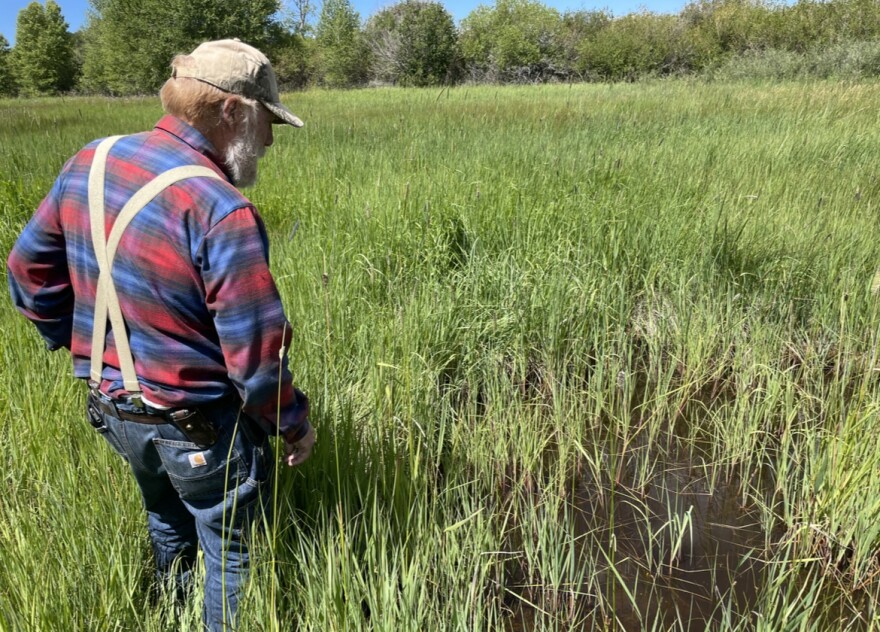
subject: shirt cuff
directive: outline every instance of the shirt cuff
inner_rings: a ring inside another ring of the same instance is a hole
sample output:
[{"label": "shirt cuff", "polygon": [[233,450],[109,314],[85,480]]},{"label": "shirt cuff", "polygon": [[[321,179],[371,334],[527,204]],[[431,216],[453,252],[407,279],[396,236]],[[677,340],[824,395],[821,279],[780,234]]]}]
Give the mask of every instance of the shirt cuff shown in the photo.
[{"label": "shirt cuff", "polygon": [[305,437],[311,427],[309,420],[304,420],[301,424],[283,431],[282,434],[287,443],[295,443]]}]

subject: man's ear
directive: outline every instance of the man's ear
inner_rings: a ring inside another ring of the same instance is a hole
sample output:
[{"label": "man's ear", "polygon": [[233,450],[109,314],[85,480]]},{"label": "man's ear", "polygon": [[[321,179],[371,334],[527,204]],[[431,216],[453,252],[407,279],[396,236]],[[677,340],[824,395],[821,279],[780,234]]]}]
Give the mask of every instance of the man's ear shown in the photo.
[{"label": "man's ear", "polygon": [[237,123],[237,119],[239,115],[240,103],[236,97],[231,96],[224,100],[222,107],[222,117],[224,122],[233,127]]}]

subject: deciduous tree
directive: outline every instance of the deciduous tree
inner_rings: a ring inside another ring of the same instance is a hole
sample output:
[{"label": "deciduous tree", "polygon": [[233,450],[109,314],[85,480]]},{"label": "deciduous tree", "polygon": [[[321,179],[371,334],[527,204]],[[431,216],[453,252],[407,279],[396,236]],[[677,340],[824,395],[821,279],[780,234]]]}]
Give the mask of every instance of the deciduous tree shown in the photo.
[{"label": "deciduous tree", "polygon": [[312,20],[316,12],[315,0],[290,0],[284,21],[285,26],[294,34],[298,35],[305,36],[313,31]]},{"label": "deciduous tree", "polygon": [[346,87],[360,84],[366,81],[370,62],[368,50],[360,26],[360,17],[349,0],[324,0],[316,34],[319,62],[324,82],[330,87]]},{"label": "deciduous tree", "polygon": [[8,40],[0,34],[0,96],[15,96],[17,93],[17,86],[13,75],[10,58],[10,52]]},{"label": "deciduous tree", "polygon": [[373,56],[373,74],[378,79],[402,85],[426,86],[446,83],[452,80],[457,54],[457,35],[452,17],[440,2],[418,0],[405,0],[379,12],[367,22],[366,34]]},{"label": "deciduous tree", "polygon": [[559,33],[561,22],[559,12],[534,0],[499,0],[494,7],[480,6],[464,19],[462,23],[460,39],[462,55],[470,67],[489,79],[522,80],[536,80],[553,73],[554,60],[559,57]]},{"label": "deciduous tree", "polygon": [[286,90],[303,88],[313,83],[316,79],[318,73],[316,57],[316,43],[314,38],[297,33],[283,33],[273,44],[269,53],[278,82],[279,89]]},{"label": "deciduous tree", "polygon": [[231,2],[224,0],[90,0],[92,9],[85,41],[84,83],[89,89],[117,94],[154,93],[169,75],[170,61],[177,54],[189,52],[203,41],[236,37],[257,47],[265,47],[271,40],[275,16],[279,8],[279,0],[238,0]]},{"label": "deciduous tree", "polygon": [[62,15],[60,7],[54,0],[47,0],[45,6],[35,1],[18,13],[16,36],[16,45],[12,52],[11,62],[14,74],[21,94],[30,96],[67,91],[73,87],[76,75],[75,58],[73,52],[73,40],[67,24]]}]

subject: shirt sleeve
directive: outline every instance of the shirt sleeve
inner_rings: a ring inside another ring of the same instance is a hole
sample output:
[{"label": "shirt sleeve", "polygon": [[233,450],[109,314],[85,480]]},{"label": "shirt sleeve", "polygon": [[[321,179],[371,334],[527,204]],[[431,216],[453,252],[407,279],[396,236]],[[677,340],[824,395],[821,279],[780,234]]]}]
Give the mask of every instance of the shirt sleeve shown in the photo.
[{"label": "shirt sleeve", "polygon": [[74,306],[74,295],[67,263],[65,238],[61,226],[59,206],[62,178],[58,178],[50,192],[42,202],[16,242],[7,260],[7,279],[12,299],[17,309],[34,323],[50,350],[70,348]]},{"label": "shirt sleeve", "polygon": [[292,343],[292,329],[284,314],[280,296],[268,266],[268,242],[262,222],[253,207],[243,207],[232,212],[209,230],[200,249],[200,269],[205,289],[206,303],[215,324],[229,376],[242,398],[245,412],[272,432],[277,426],[290,442],[303,438],[309,428],[307,398],[293,386],[286,353]]}]

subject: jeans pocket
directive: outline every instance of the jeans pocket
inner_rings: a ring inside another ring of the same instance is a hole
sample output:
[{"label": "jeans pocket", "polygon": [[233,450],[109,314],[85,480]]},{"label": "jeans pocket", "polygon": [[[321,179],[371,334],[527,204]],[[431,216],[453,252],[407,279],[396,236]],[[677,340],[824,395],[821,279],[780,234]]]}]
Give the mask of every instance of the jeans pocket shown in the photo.
[{"label": "jeans pocket", "polygon": [[220,497],[236,489],[247,478],[248,473],[237,450],[231,447],[224,433],[216,444],[209,448],[203,449],[190,442],[159,438],[153,438],[153,444],[173,485],[183,500],[195,500]]}]

